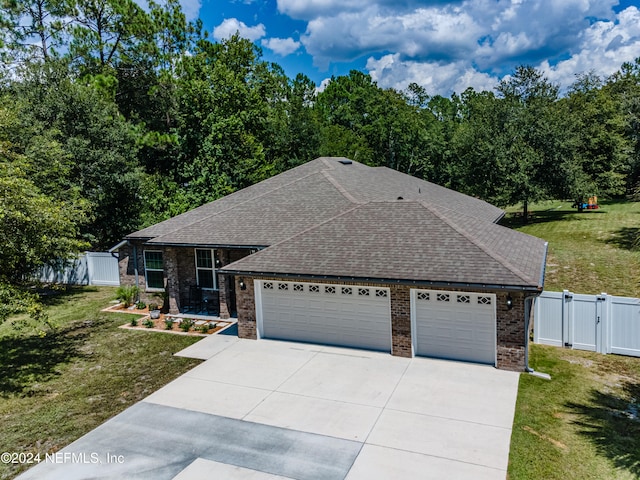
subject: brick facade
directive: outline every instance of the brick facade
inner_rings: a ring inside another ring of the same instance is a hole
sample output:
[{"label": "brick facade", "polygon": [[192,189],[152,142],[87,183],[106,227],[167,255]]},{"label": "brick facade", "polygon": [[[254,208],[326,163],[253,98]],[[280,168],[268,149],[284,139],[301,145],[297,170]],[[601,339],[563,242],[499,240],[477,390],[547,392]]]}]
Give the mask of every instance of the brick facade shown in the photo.
[{"label": "brick facade", "polygon": [[[521,292],[515,292],[476,290],[477,293],[496,293],[497,339],[497,367],[504,370],[523,371],[525,367],[525,338],[524,307],[525,295]],[[439,290],[431,286],[411,286],[407,285],[343,282],[321,280],[317,283],[355,285],[382,286],[390,289],[392,346],[392,354],[401,357],[411,357],[413,353],[411,331],[411,320],[410,289],[415,288],[423,288],[431,290]],[[236,283],[238,312],[239,338],[257,339],[257,333],[254,284],[254,279],[249,277],[242,277],[247,287],[243,292]],[[512,300],[512,309],[507,308],[507,297],[510,293]],[[475,291],[472,289],[457,289],[447,288],[446,291]],[[269,277],[262,279],[279,280],[278,278]],[[285,281],[291,281],[286,279],[279,279]]]},{"label": "brick facade", "polygon": [[[190,293],[191,288],[197,285],[197,279],[195,253],[195,248],[189,247],[165,247],[147,246],[142,242],[135,242],[131,241],[129,245],[122,246],[119,250],[119,259],[120,281],[121,285],[136,285],[136,268],[137,264],[137,283],[140,289],[140,299],[146,303],[162,303],[160,295],[164,292],[160,289],[147,289],[144,265],[144,251],[162,251],[164,267],[164,280],[168,296],[166,308],[173,314],[179,313]],[[202,292],[203,299],[220,306],[219,313],[221,318],[228,318],[236,311],[233,305],[234,297],[227,275],[218,275],[218,290],[206,290]],[[249,255],[250,251],[246,249],[216,249],[219,262],[218,268]],[[137,257],[137,262],[133,259],[134,249]]]},{"label": "brick facade", "polygon": [[[497,300],[496,310],[497,320],[497,366],[501,369],[517,371],[523,371],[525,367],[525,296],[524,292],[488,291],[477,291],[481,293],[495,293]],[[215,291],[207,292],[211,301],[219,302],[221,318],[228,318],[232,313],[233,293],[230,287],[235,281],[235,297],[238,320],[239,338],[257,338],[254,284],[254,279],[250,277],[242,277],[246,286],[246,290],[240,290],[239,279],[226,275],[218,275],[219,293]],[[407,285],[343,282],[323,280],[319,283],[382,286],[390,288],[392,348],[392,355],[410,358],[412,352],[410,293],[411,288],[439,289],[431,286],[411,286]],[[195,252],[193,248],[166,247],[162,248],[165,271],[165,281],[169,295],[168,306],[171,313],[178,313],[181,307],[181,302],[188,294],[190,287],[196,285]],[[121,284],[135,284],[135,271],[133,257],[134,245],[124,245],[119,252],[120,258],[119,263]],[[138,284],[141,290],[141,300],[148,302],[158,302],[157,292],[147,291],[146,287],[144,267],[144,247],[140,242],[136,247],[138,267]],[[219,250],[219,258],[223,266],[249,254],[248,250]],[[507,306],[507,295],[512,297],[513,306],[510,310]],[[470,289],[446,288],[445,290],[474,291]],[[149,250],[159,250],[152,246]]]},{"label": "brick facade", "polygon": [[391,315],[392,345],[392,355],[403,357],[411,357],[413,352],[412,347],[411,324],[410,291],[409,287],[397,285],[389,285],[390,293]]},{"label": "brick facade", "polygon": [[[253,339],[257,339],[256,309],[255,304],[254,279],[249,277],[244,277],[240,278],[236,278],[237,305],[238,327],[238,335],[240,338]],[[245,290],[240,289],[240,280],[242,279],[245,285]]]},{"label": "brick facade", "polygon": [[[521,292],[497,292],[497,356],[498,368],[506,370],[523,371],[525,367],[525,295]],[[512,299],[512,308],[508,310],[507,303],[507,297],[510,295]]]}]

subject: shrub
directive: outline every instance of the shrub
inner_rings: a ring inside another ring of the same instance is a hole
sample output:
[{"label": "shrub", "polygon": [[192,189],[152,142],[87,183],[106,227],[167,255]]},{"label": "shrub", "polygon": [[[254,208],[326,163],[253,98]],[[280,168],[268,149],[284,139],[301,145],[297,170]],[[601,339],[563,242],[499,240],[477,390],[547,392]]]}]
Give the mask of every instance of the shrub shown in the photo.
[{"label": "shrub", "polygon": [[146,308],[146,304],[144,302],[140,301],[138,301],[136,305],[136,308],[141,310],[145,308]]},{"label": "shrub", "polygon": [[171,318],[167,318],[164,320],[165,324],[165,329],[168,330],[172,330],[173,328],[173,319]]},{"label": "shrub", "polygon": [[148,319],[143,322],[145,323],[143,323],[146,328],[153,328],[155,326],[154,322],[150,319]]},{"label": "shrub", "polygon": [[133,325],[134,327],[138,325],[138,320],[134,318],[135,319],[132,319],[130,323],[132,327]]},{"label": "shrub", "polygon": [[134,285],[123,285],[118,287],[116,291],[116,299],[123,303],[124,307],[127,308],[134,303],[134,299],[139,295],[139,288]]},{"label": "shrub", "polygon": [[193,320],[189,319],[184,319],[180,321],[179,326],[180,329],[185,332],[188,332],[194,324]]}]

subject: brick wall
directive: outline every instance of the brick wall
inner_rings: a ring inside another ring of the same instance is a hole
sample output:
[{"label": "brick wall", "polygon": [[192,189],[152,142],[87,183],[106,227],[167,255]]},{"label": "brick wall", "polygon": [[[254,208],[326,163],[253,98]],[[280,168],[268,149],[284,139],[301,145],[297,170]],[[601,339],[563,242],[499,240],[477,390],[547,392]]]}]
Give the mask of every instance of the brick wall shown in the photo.
[{"label": "brick wall", "polygon": [[240,338],[253,339],[257,339],[256,308],[255,306],[254,279],[249,277],[242,277],[246,286],[246,290],[241,290],[239,283],[241,278],[236,278],[236,298],[238,321],[238,335]]},{"label": "brick wall", "polygon": [[[514,305],[510,310],[507,306],[507,291],[494,292],[475,290],[476,293],[496,293],[497,337],[497,368],[516,371],[523,371],[525,366],[524,361],[525,353],[524,334],[524,292],[514,292],[510,293]],[[323,280],[315,283],[378,286],[390,288],[392,345],[392,354],[396,356],[409,357],[412,353],[410,294],[411,288],[420,288],[406,285],[345,282]],[[238,309],[239,337],[257,339],[254,284],[254,279],[249,277],[242,277],[248,288],[244,292],[240,290],[236,280],[236,286]],[[447,288],[442,290],[453,291],[474,291],[470,289]],[[289,279],[280,279],[266,276],[263,280],[275,280],[292,281]],[[422,287],[431,290],[439,290],[430,286]]]},{"label": "brick wall", "polygon": [[[496,307],[497,319],[497,360],[498,368],[506,370],[520,371],[524,371],[525,365],[525,340],[524,303],[525,295],[521,292],[499,292],[497,295],[497,303]],[[509,294],[512,298],[513,306],[510,310],[507,306],[507,298]]]},{"label": "brick wall", "polygon": [[395,285],[390,285],[391,315],[392,345],[392,355],[403,357],[412,357],[411,321],[410,296],[410,290],[409,286]]},{"label": "brick wall", "polygon": [[[132,242],[128,245],[122,246],[119,251],[119,268],[121,285],[135,285],[135,261],[133,257],[134,243],[137,251],[138,283],[140,290],[140,299],[146,303],[157,303],[161,302],[155,291],[147,292],[144,264],[144,250],[163,251],[163,257],[165,282],[169,296],[169,310],[173,313],[177,313],[190,294],[190,288],[197,285],[197,279],[195,261],[195,249],[191,247],[152,247],[144,246],[143,242]],[[227,285],[230,280],[224,275],[218,275],[218,291],[205,291],[202,296],[220,305],[220,317],[229,318],[231,311],[232,294]],[[251,252],[246,249],[218,249],[218,255],[223,266],[246,256]]]}]

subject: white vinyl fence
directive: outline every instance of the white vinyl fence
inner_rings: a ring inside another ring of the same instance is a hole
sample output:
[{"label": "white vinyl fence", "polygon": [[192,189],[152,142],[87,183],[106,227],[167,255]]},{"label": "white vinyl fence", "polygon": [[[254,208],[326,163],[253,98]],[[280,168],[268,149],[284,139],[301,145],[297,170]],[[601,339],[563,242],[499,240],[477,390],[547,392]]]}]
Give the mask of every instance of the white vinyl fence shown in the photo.
[{"label": "white vinyl fence", "polygon": [[118,257],[106,252],[87,252],[76,259],[72,264],[60,269],[55,269],[51,267],[46,267],[41,271],[40,281],[47,283],[106,286],[120,286],[119,278]]},{"label": "white vinyl fence", "polygon": [[633,356],[640,356],[640,298],[618,297],[605,294],[593,295],[575,294],[566,290],[562,292],[544,292],[535,300],[534,343],[568,347],[605,353],[612,353]]}]

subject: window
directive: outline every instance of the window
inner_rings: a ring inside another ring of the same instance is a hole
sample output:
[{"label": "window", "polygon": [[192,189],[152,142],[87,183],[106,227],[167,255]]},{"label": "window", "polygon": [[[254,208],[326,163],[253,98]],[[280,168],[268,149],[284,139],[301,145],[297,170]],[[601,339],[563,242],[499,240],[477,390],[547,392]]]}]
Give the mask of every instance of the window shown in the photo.
[{"label": "window", "polygon": [[145,250],[144,253],[145,275],[148,289],[164,289],[163,255],[161,251],[149,251]]},{"label": "window", "polygon": [[440,302],[449,302],[450,300],[450,295],[448,294],[444,294],[438,293],[436,297],[437,301]]},{"label": "window", "polygon": [[196,265],[196,269],[197,283],[200,288],[207,289],[217,289],[217,278],[215,272],[215,266],[214,262],[216,258],[215,254],[215,250],[209,249],[195,249]]},{"label": "window", "polygon": [[463,303],[468,304],[470,303],[470,299],[469,295],[457,295],[457,303]]}]

